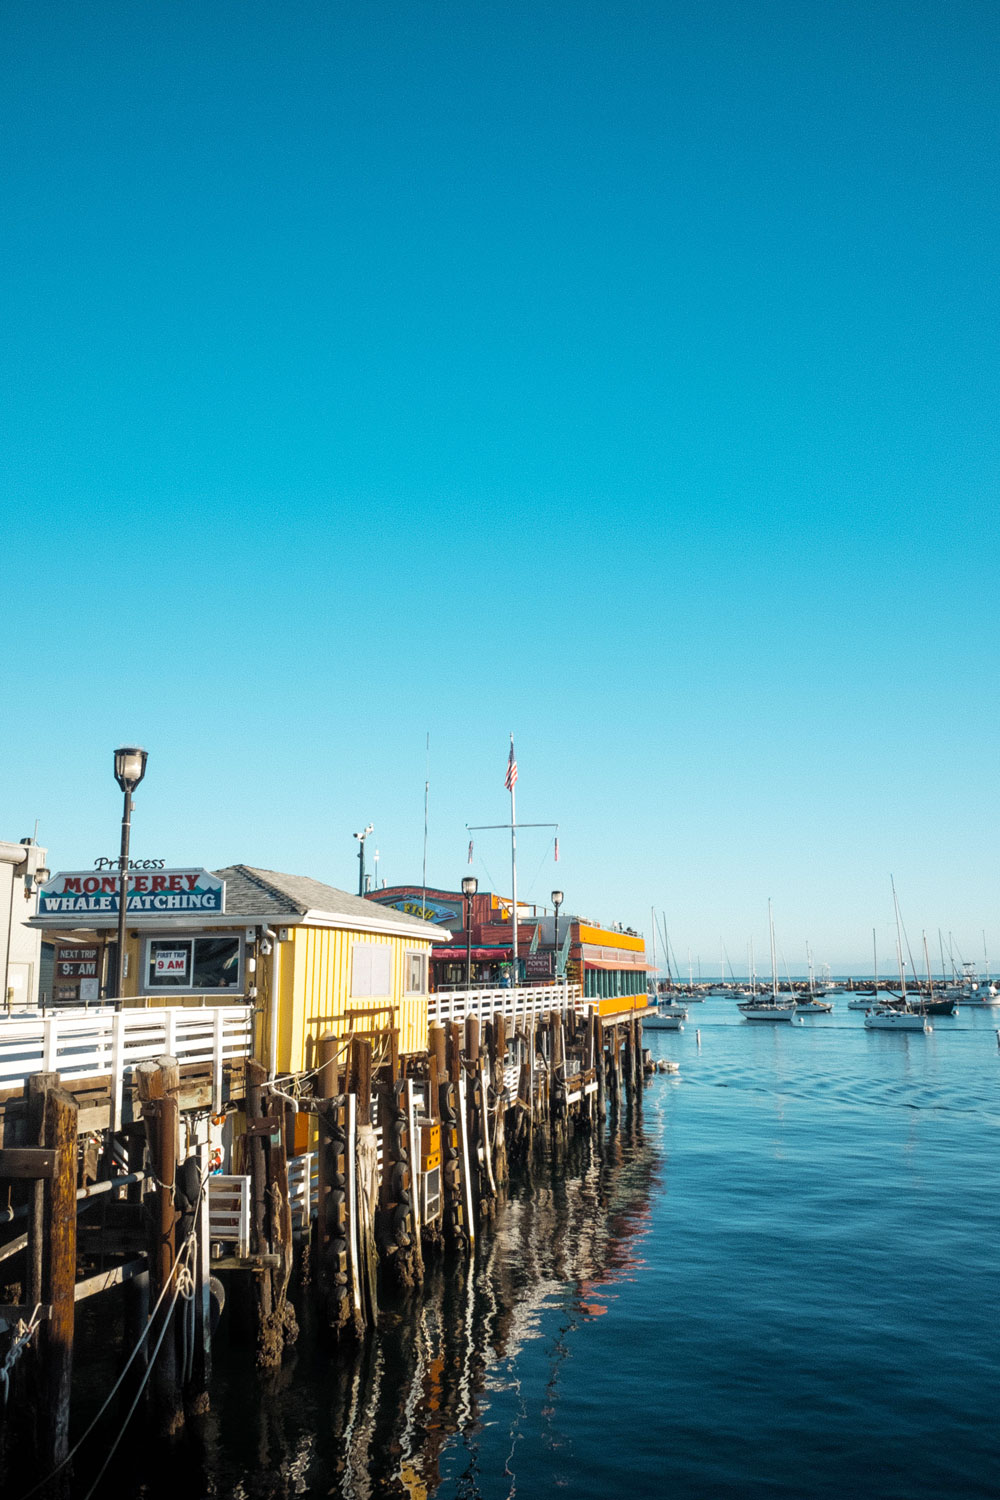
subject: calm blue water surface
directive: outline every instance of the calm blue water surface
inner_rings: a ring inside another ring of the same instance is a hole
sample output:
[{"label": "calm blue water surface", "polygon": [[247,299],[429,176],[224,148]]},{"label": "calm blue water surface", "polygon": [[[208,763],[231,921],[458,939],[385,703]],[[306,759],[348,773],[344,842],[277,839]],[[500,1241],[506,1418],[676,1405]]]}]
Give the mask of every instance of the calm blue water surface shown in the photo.
[{"label": "calm blue water surface", "polygon": [[[574,1496],[837,1497],[996,1497],[1000,1489],[1000,1056],[996,1014],[981,1010],[935,1020],[932,1036],[869,1033],[841,997],[832,1016],[793,1026],[747,1025],[725,997],[693,1006],[685,1033],[647,1033],[652,1052],[679,1061],[680,1077],[654,1076],[641,1109],[601,1144],[573,1143],[561,1163],[540,1162],[516,1186],[466,1272],[451,1263],[431,1275],[421,1299],[387,1309],[378,1338],[360,1355],[331,1355],[307,1328],[288,1367],[262,1383],[243,1350],[220,1348],[211,1419],[185,1453],[185,1493],[225,1496],[541,1497],[563,1488]],[[136,1493],[157,1493],[157,1479],[147,1474]]]}]

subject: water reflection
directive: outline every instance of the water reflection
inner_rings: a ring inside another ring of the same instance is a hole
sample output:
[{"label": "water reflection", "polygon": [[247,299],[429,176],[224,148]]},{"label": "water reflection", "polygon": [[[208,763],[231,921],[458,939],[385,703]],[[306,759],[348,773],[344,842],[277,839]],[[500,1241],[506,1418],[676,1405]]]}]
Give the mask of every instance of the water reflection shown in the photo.
[{"label": "water reflection", "polygon": [[[358,1500],[376,1496],[430,1497],[442,1483],[444,1458],[457,1495],[479,1495],[478,1435],[495,1392],[513,1395],[513,1420],[506,1470],[510,1494],[514,1494],[519,1421],[527,1415],[520,1394],[520,1353],[540,1332],[546,1309],[562,1308],[561,1332],[550,1354],[547,1404],[552,1408],[558,1373],[573,1325],[604,1313],[617,1285],[638,1274],[662,1165],[659,1149],[644,1132],[640,1112],[598,1142],[574,1140],[559,1155],[537,1160],[516,1179],[491,1231],[480,1237],[474,1260],[451,1259],[429,1266],[422,1293],[384,1305],[377,1335],[359,1349],[329,1350],[306,1315],[298,1353],[282,1371],[261,1380],[235,1347],[219,1360],[212,1405],[196,1458],[203,1494],[247,1500],[314,1494]],[[196,1494],[188,1469],[184,1488]]]}]

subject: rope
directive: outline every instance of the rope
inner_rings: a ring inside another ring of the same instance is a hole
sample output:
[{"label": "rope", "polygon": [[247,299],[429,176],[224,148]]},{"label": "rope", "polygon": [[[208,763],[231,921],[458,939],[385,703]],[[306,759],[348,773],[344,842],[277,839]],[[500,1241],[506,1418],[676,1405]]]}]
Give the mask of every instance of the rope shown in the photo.
[{"label": "rope", "polygon": [[0,1368],[0,1387],[2,1387],[2,1405],[6,1409],[9,1393],[10,1375],[18,1359],[31,1340],[41,1323],[40,1315],[42,1304],[37,1303],[27,1325],[23,1319],[18,1321],[14,1340]]},{"label": "rope", "polygon": [[[72,1461],[108,1409],[124,1380],[133,1362],[140,1352],[168,1290],[173,1287],[174,1293],[170,1309],[164,1321],[164,1327],[141,1382],[135,1400],[119,1430],[98,1479],[102,1476],[116,1448],[133,1413],[150,1374],[166,1330],[170,1325],[173,1309],[180,1294],[181,1277],[175,1275],[182,1258],[190,1255],[196,1242],[196,1237],[193,1229],[178,1250],[169,1274],[133,1350],[101,1407],[87,1428],[60,1464],[22,1496],[20,1500],[28,1500],[51,1482],[56,1475]],[[198,1197],[199,1206],[205,1192],[210,1171],[201,1178]],[[91,1500],[96,1484],[83,1500]]]},{"label": "rope", "polygon": [[83,1500],[92,1500],[134,1413],[155,1365],[158,1354],[165,1337],[171,1326],[171,1317],[180,1294],[179,1285],[175,1290],[170,1308],[163,1321],[163,1326],[132,1403],[109,1449],[105,1459],[95,1479]]}]

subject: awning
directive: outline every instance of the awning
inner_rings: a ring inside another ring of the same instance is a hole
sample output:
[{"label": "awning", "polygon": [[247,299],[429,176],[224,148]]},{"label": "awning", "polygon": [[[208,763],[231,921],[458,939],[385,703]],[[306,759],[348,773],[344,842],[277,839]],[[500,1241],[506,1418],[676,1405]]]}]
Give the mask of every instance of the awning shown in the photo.
[{"label": "awning", "polygon": [[623,954],[619,957],[614,959],[601,959],[586,957],[584,963],[584,969],[598,969],[608,971],[647,971],[650,967],[644,956],[637,960],[629,961],[629,956]]}]

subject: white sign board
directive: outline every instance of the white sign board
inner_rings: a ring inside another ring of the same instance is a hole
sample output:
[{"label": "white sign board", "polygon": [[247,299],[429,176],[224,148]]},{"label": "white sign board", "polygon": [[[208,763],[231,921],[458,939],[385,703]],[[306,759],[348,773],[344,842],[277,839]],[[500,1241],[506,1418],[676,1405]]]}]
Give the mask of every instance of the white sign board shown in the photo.
[{"label": "white sign board", "polygon": [[183,948],[174,950],[160,949],[155,953],[154,964],[154,973],[157,978],[167,977],[183,981],[187,979],[188,949]]},{"label": "white sign board", "polygon": [[81,1001],[90,1001],[99,999],[100,983],[97,978],[81,978],[79,986],[79,997]]}]

